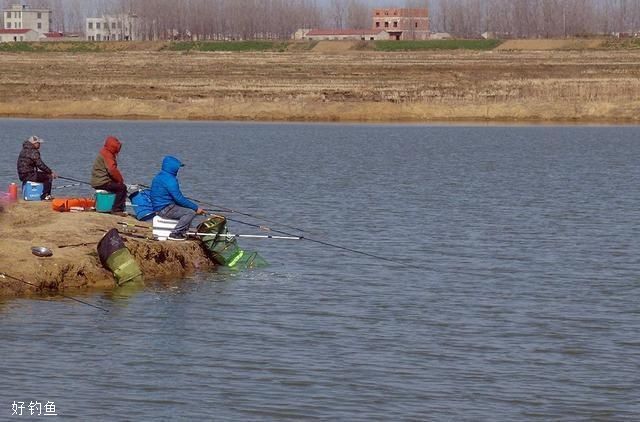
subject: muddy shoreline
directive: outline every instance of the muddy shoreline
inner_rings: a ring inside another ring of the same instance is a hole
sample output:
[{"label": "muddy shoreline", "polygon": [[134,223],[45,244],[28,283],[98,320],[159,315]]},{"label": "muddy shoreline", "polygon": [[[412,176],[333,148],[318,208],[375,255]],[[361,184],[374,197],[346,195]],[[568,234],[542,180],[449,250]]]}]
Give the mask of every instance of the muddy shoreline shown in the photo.
[{"label": "muddy shoreline", "polygon": [[[140,226],[147,225],[129,217],[121,217],[94,212],[64,213],[52,211],[50,202],[30,202],[21,201],[6,208],[0,215],[0,272],[12,277],[0,279],[0,297],[24,297],[38,294],[75,293],[96,290],[113,290],[116,286],[114,275],[99,262],[96,245],[108,229],[116,228],[136,236],[122,235],[127,247],[138,264],[147,280],[174,278],[180,278],[197,271],[209,271],[215,268],[198,241],[176,242],[161,242],[145,239],[151,235],[151,229],[136,228],[124,230],[120,222],[126,222]],[[31,251],[31,246],[44,246],[53,250],[53,257],[37,257]],[[21,279],[28,283],[18,281],[12,278]]]}]

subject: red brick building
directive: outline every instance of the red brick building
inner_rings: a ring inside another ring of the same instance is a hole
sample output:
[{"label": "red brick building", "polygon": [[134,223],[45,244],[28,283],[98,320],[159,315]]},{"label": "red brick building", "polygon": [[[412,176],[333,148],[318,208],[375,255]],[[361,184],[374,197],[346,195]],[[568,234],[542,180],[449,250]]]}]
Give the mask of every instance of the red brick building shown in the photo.
[{"label": "red brick building", "polygon": [[373,10],[373,30],[384,30],[389,34],[390,39],[403,40],[424,40],[429,38],[429,18],[427,8],[379,8]]}]

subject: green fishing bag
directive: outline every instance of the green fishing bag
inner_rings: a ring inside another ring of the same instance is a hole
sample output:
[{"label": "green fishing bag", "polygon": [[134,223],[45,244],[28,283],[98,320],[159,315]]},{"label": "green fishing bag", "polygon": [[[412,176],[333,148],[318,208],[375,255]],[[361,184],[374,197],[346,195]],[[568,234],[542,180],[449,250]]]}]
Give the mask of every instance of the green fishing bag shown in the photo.
[{"label": "green fishing bag", "polygon": [[197,229],[198,233],[211,233],[211,236],[205,236],[201,237],[202,242],[210,257],[214,262],[227,267],[243,269],[261,267],[267,265],[266,261],[256,252],[248,252],[240,248],[235,237],[222,236],[228,234],[226,219],[221,216],[213,216],[200,224]]},{"label": "green fishing bag", "polygon": [[143,281],[143,277],[142,272],[137,263],[127,248],[125,248],[117,251],[110,255],[106,262],[107,262],[107,266],[114,274],[118,286],[131,282],[139,282]]},{"label": "green fishing bag", "polygon": [[103,266],[112,272],[116,280],[117,285],[119,286],[132,281],[142,281],[143,277],[142,272],[134,258],[124,244],[123,240],[116,229],[110,229],[100,241],[97,246],[98,256]]},{"label": "green fishing bag", "polygon": [[218,264],[228,266],[233,266],[238,259],[243,255],[243,251],[238,246],[235,238],[222,236],[218,235],[228,233],[226,226],[226,218],[219,216],[213,216],[199,225],[197,229],[198,233],[211,233],[211,236],[205,236],[201,238],[203,244],[208,252],[210,257]]}]

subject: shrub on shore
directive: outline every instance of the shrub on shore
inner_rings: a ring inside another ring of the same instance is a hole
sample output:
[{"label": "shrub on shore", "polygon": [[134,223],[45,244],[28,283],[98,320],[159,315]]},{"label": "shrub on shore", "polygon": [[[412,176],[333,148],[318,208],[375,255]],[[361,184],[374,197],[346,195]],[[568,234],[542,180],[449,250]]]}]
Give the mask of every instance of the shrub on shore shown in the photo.
[{"label": "shrub on shore", "polygon": [[224,52],[279,51],[283,51],[287,49],[287,43],[279,41],[184,41],[180,42],[173,42],[167,45],[165,49],[171,51],[203,51],[208,52],[219,51]]},{"label": "shrub on shore", "polygon": [[376,41],[375,44],[376,51],[405,51],[428,50],[454,50],[458,49],[473,50],[490,50],[500,45],[502,41],[493,39],[487,40],[473,40],[454,39],[450,40],[414,40]]}]

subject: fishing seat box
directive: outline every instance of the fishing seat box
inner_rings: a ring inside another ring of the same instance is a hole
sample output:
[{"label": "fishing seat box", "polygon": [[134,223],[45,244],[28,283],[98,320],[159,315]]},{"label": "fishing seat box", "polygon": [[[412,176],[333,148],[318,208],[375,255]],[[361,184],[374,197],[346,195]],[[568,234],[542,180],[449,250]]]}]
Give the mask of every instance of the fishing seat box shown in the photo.
[{"label": "fishing seat box", "polygon": [[161,241],[167,240],[170,234],[175,228],[179,221],[178,220],[168,219],[157,216],[155,216],[152,221],[152,233],[154,237]]},{"label": "fishing seat box", "polygon": [[23,184],[22,196],[25,201],[41,201],[41,195],[43,194],[44,186],[42,183],[38,183],[28,181]]},{"label": "fishing seat box", "polygon": [[95,190],[95,200],[96,202],[95,207],[97,212],[107,213],[112,211],[113,206],[115,201],[115,194],[104,190]]}]

